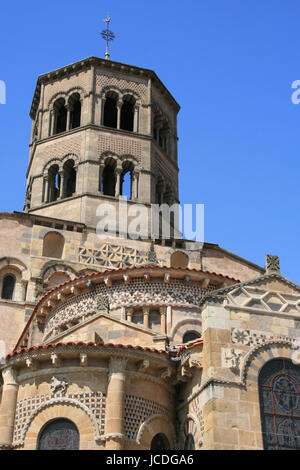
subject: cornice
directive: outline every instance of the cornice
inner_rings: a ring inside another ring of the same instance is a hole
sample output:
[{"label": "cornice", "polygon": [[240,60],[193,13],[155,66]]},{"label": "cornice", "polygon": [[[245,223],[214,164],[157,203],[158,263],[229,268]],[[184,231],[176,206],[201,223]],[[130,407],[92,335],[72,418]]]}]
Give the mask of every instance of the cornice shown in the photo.
[{"label": "cornice", "polygon": [[110,71],[117,72],[133,76],[145,77],[152,80],[163,95],[165,95],[167,99],[178,113],[180,109],[180,106],[172,95],[153,70],[147,69],[100,58],[94,57],[89,57],[79,61],[41,75],[38,77],[30,112],[30,118],[35,119],[41,95],[41,86],[54,81],[55,80],[77,73],[81,71],[91,69],[92,66],[101,68]]}]

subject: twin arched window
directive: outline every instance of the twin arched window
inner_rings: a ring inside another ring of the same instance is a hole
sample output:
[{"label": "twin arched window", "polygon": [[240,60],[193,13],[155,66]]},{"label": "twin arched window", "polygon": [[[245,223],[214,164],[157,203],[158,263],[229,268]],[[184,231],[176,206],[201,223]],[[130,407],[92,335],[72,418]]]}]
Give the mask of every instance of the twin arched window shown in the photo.
[{"label": "twin arched window", "polygon": [[125,95],[121,101],[119,101],[119,95],[115,92],[111,91],[106,94],[103,110],[103,125],[111,128],[120,129],[132,132],[138,130],[135,129],[134,116],[134,111],[136,102],[134,97],[131,95]]},{"label": "twin arched window", "polygon": [[71,197],[76,191],[76,173],[74,160],[70,159],[64,163],[62,171],[59,170],[59,166],[56,164],[54,164],[49,168],[48,173],[46,193],[46,202],[53,202],[60,198],[62,199],[67,197]]},{"label": "twin arched window", "polygon": [[128,161],[124,162],[121,168],[117,167],[116,161],[112,158],[107,158],[104,167],[100,165],[99,188],[100,192],[104,195],[116,197],[121,196],[125,196],[129,199],[137,198],[137,187],[133,185],[134,179],[134,166],[132,162]]},{"label": "twin arched window", "polygon": [[52,134],[55,135],[75,128],[80,127],[81,121],[81,106],[80,95],[77,93],[73,93],[70,97],[67,104],[65,98],[60,98],[56,100],[53,106],[53,113]]},{"label": "twin arched window", "polygon": [[264,449],[269,450],[293,450],[300,449],[300,369],[289,360],[285,359],[274,359],[265,364],[261,370],[259,376],[259,389],[262,429]]}]

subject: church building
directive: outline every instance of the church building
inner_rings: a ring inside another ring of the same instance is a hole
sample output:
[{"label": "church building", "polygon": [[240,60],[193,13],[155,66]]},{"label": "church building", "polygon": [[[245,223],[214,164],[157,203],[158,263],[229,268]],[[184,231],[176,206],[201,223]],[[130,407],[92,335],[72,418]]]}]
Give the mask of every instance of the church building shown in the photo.
[{"label": "church building", "polygon": [[108,203],[119,217],[120,203],[126,195],[128,212],[141,203],[150,211],[153,204],[178,204],[177,124],[178,104],[154,71],[101,58],[90,57],[38,77],[30,112],[32,123],[24,212],[0,213],[0,347],[1,365],[0,448],[4,450],[68,449],[99,450],[211,450],[300,449],[300,287],[280,275],[279,257],[266,255],[266,267],[259,266],[213,243],[200,243],[173,235],[169,238],[153,236],[150,226],[147,238],[128,238],[123,226],[117,225],[115,234],[107,233],[98,236],[99,208]]}]

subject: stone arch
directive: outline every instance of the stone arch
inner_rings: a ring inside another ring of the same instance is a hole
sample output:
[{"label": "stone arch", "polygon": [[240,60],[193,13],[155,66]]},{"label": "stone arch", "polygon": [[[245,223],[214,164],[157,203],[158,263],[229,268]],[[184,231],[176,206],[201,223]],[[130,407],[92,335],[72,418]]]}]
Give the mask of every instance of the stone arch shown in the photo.
[{"label": "stone arch", "polygon": [[127,162],[127,161],[132,163],[135,167],[139,166],[139,162],[138,158],[133,155],[129,154],[121,154],[119,157],[119,159],[123,162],[121,163]]},{"label": "stone arch", "polygon": [[29,281],[29,280],[31,276],[30,269],[21,261],[16,258],[10,257],[4,257],[0,259],[0,271],[5,267],[12,267],[18,270],[20,273],[23,280]]},{"label": "stone arch", "polygon": [[138,93],[134,90],[129,88],[123,89],[118,88],[117,86],[111,85],[106,85],[108,86],[103,87],[100,93],[100,97],[104,99],[108,92],[113,92],[117,94],[119,100],[122,100],[124,96],[128,95],[132,95],[138,103],[142,103],[142,99],[139,93]]},{"label": "stone arch", "polygon": [[71,398],[54,398],[38,407],[32,414],[24,426],[21,437],[21,441],[24,442],[24,448],[27,450],[36,450],[40,431],[48,422],[59,417],[69,419],[74,422],[78,429],[80,438],[80,450],[86,450],[90,441],[97,440],[100,438],[98,425],[95,417],[91,411],[83,404]]},{"label": "stone arch", "polygon": [[109,151],[104,151],[100,156],[99,161],[100,165],[105,165],[106,161],[109,159],[113,159],[115,161],[116,165],[119,158],[119,157],[116,153]]},{"label": "stone arch", "polygon": [[61,168],[62,168],[65,162],[71,159],[75,162],[74,163],[75,167],[77,167],[79,163],[79,156],[77,154],[73,153],[67,153],[69,154],[65,154],[60,160],[61,164]]},{"label": "stone arch", "polygon": [[195,445],[196,447],[201,446],[202,442],[202,438],[200,430],[200,424],[196,417],[192,414],[189,413],[186,417],[186,418],[181,424],[179,434],[179,447],[182,451],[184,448],[185,442],[188,435],[188,434],[192,434],[194,438]]},{"label": "stone arch", "polygon": [[140,427],[137,436],[136,440],[138,444],[140,444],[141,448],[146,450],[146,449],[150,450],[151,442],[154,436],[161,433],[165,434],[170,444],[171,450],[175,448],[175,430],[173,425],[169,417],[164,415],[154,415],[146,420]]},{"label": "stone arch", "polygon": [[47,262],[46,262],[40,273],[40,277],[41,277],[44,283],[47,283],[52,275],[57,272],[59,272],[66,273],[69,277],[71,279],[75,279],[73,278],[77,277],[77,272],[71,267],[66,264],[58,263],[54,261],[49,261]]},{"label": "stone arch", "polygon": [[202,328],[202,324],[201,320],[194,318],[186,318],[176,323],[172,329],[170,333],[170,340],[174,343],[181,343],[183,338],[184,334],[191,331],[198,333],[201,337]]},{"label": "stone arch", "polygon": [[[270,360],[280,358],[290,359],[296,363],[300,363],[300,354],[300,350],[296,348],[290,340],[273,340],[264,342],[263,344],[257,345],[250,350],[243,359],[240,371],[240,375],[241,381],[245,386],[247,382],[253,382],[257,383],[259,374],[262,367]],[[295,359],[298,355],[299,359]]]},{"label": "stone arch", "polygon": [[120,99],[122,95],[122,94],[121,90],[117,87],[113,85],[109,85],[104,87],[103,87],[100,94],[101,98],[104,98],[111,92],[115,93],[118,97],[118,99]]},{"label": "stone arch", "polygon": [[67,100],[68,93],[64,91],[60,91],[56,93],[49,99],[48,104],[48,109],[53,109],[54,102],[61,98]]},{"label": "stone arch", "polygon": [[84,97],[86,94],[85,90],[81,87],[80,86],[76,86],[69,89],[68,88],[67,94],[68,98],[72,96],[73,94],[77,93],[79,95],[80,99],[80,101],[83,101]]},{"label": "stone arch", "polygon": [[134,97],[136,101],[136,103],[140,105],[142,103],[142,99],[139,93],[138,94],[135,90],[127,88],[128,89],[124,89],[120,90],[121,96],[123,98],[128,95],[130,95]]},{"label": "stone arch", "polygon": [[58,166],[60,172],[62,169],[62,162],[60,158],[58,157],[54,157],[56,158],[53,158],[46,163],[43,168],[43,175],[46,176],[48,175],[48,172],[51,167],[51,166],[56,165]]},{"label": "stone arch", "polygon": [[79,442],[80,444],[79,432],[74,422],[69,419],[58,417],[47,422],[41,429],[38,437],[37,444],[37,450],[79,450]]},{"label": "stone arch", "polygon": [[48,109],[50,109],[52,108],[55,101],[60,98],[64,98],[67,102],[68,97],[77,92],[80,96],[81,101],[86,93],[83,88],[78,86],[70,88],[66,91],[60,91],[51,96],[51,97],[48,102]]}]

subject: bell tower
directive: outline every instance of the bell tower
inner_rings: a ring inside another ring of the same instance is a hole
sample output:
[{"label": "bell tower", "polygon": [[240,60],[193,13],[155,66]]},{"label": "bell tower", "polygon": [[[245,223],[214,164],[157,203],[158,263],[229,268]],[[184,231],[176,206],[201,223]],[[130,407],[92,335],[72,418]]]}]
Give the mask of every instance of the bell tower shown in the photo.
[{"label": "bell tower", "polygon": [[39,76],[31,107],[32,129],[24,211],[34,214],[84,223],[94,229],[98,221],[96,214],[97,207],[105,201],[118,206],[119,196],[124,196],[126,179],[128,207],[138,202],[150,207],[154,203],[172,204],[178,201],[177,130],[177,117],[179,106],[168,90],[153,71],[99,58],[91,57]]}]

